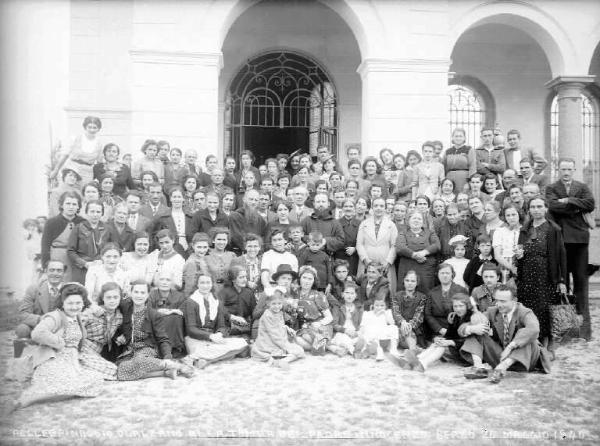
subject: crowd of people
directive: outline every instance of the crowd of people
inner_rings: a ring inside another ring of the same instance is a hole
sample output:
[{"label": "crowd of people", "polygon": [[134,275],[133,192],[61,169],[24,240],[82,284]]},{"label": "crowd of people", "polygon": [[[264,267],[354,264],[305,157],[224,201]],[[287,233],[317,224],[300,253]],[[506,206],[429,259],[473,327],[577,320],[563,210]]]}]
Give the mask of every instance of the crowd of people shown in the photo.
[{"label": "crowd of people", "polygon": [[208,155],[201,169],[196,151],[171,147],[167,141],[146,140],[140,149],[144,156],[133,162],[115,143],[101,144],[98,133],[103,125],[97,117],[86,117],[83,132],[60,155],[49,176],[62,180],[50,194],[48,219],[27,220],[28,257],[41,259],[41,274],[33,267],[33,279],[21,304],[13,367],[16,376],[33,380],[18,402],[22,406],[49,399],[98,395],[103,380],[134,380],[157,376],[190,376],[213,362],[245,356],[285,369],[308,353],[388,360],[407,370],[425,371],[442,358],[465,366],[465,378],[501,382],[508,369],[549,372],[554,353],[550,306],[571,289],[583,321],[579,336],[591,339],[587,269],[589,230],[587,221],[596,204],[588,186],[574,179],[575,161],[565,158],[558,162],[560,180],[550,184],[546,161],[538,152],[522,147],[520,131],[510,129],[505,138],[498,129],[482,128],[480,145],[468,146],[463,129],[454,129],[450,146],[445,149],[440,141],[428,141],[404,155],[385,148],[378,155],[361,158],[360,148],[349,147],[342,167],[326,145],[318,147],[314,156],[301,150],[269,158],[257,167],[253,151],[225,157],[222,167],[216,155]]}]

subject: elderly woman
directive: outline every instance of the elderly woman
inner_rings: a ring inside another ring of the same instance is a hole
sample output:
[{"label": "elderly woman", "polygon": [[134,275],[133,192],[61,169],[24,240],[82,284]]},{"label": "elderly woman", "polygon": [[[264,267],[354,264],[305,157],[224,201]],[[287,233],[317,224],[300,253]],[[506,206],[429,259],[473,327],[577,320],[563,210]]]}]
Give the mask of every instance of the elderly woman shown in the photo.
[{"label": "elderly woman", "polygon": [[102,160],[102,146],[97,134],[102,127],[102,124],[99,118],[92,116],[87,116],[83,121],[84,133],[74,138],[69,146],[65,147],[61,153],[54,169],[50,174],[50,178],[55,178],[62,167],[74,170],[80,177],[83,184],[90,182],[93,178],[93,165]]},{"label": "elderly woman", "polygon": [[86,213],[89,218],[76,225],[70,235],[67,252],[72,264],[72,280],[84,284],[88,268],[92,266],[96,261],[100,260],[100,251],[101,245],[106,229],[104,224],[101,220],[104,207],[100,201],[91,201],[86,204]]},{"label": "elderly woman", "polygon": [[440,282],[439,285],[430,290],[425,306],[426,337],[431,339],[435,336],[445,336],[448,330],[449,323],[448,316],[452,310],[452,297],[458,293],[468,293],[466,289],[454,283],[455,272],[453,266],[447,263],[443,263],[439,265],[437,276]]},{"label": "elderly woman", "polygon": [[100,394],[103,379],[101,374],[84,368],[80,363],[82,343],[86,336],[81,316],[83,310],[90,304],[87,298],[87,293],[84,287],[78,284],[68,283],[61,287],[57,309],[43,316],[39,323],[32,332],[32,340],[37,344],[26,347],[21,358],[15,361],[23,363],[30,363],[33,367],[33,373],[31,386],[24,390],[17,403],[17,408],[25,407],[35,403],[55,401],[76,397],[94,397]]},{"label": "elderly woman", "polygon": [[131,296],[133,303],[132,324],[130,336],[132,340],[127,349],[117,360],[117,378],[121,381],[128,381],[163,376],[175,379],[176,375],[180,374],[188,378],[193,376],[194,371],[188,366],[173,361],[171,347],[162,316],[155,310],[146,305],[149,295],[149,286],[146,282],[138,280],[132,283]]},{"label": "elderly woman", "polygon": [[397,228],[393,221],[386,215],[385,206],[385,200],[381,197],[373,200],[372,205],[372,215],[361,223],[358,229],[356,240],[356,248],[360,261],[357,276],[361,277],[364,273],[367,265],[373,261],[382,263],[392,291],[396,289],[394,261],[396,256],[396,251],[395,247],[398,234]]},{"label": "elderly woman", "polygon": [[171,277],[166,271],[162,271],[157,277],[158,286],[151,290],[147,304],[149,308],[155,309],[163,317],[166,332],[170,342],[173,357],[181,357],[185,356],[185,343],[184,339],[185,335],[183,315],[183,305],[185,298],[183,293],[172,288]]},{"label": "elderly woman", "polygon": [[247,286],[247,273],[244,267],[239,265],[232,265],[228,272],[228,279],[225,286],[218,295],[218,299],[223,305],[225,323],[230,327],[230,335],[235,336],[242,336],[249,339],[252,325],[252,314],[256,305],[256,301],[253,290]]},{"label": "elderly woman", "polygon": [[209,234],[213,245],[213,249],[211,249],[206,257],[206,262],[208,269],[214,280],[214,286],[216,295],[218,296],[227,278],[228,271],[232,262],[237,257],[233,252],[225,250],[229,242],[230,233],[228,228],[222,227],[216,227],[211,229]]},{"label": "elderly woman", "polygon": [[130,168],[125,164],[118,161],[120,152],[119,146],[113,143],[109,143],[103,147],[104,162],[93,165],[93,178],[99,181],[102,176],[106,174],[110,175],[113,179],[114,184],[113,193],[123,198],[125,198],[126,191],[135,189],[135,185],[132,178]]},{"label": "elderly woman", "polygon": [[208,364],[241,356],[247,355],[249,349],[247,343],[244,339],[236,337],[228,337],[230,330],[225,321],[225,313],[223,305],[214,295],[213,280],[209,274],[201,273],[198,279],[198,289],[184,302],[184,313],[186,333],[185,342],[189,360],[198,368],[203,368]]},{"label": "elderly woman", "polygon": [[414,270],[420,278],[419,287],[421,292],[426,293],[434,286],[435,276],[435,271],[437,263],[436,255],[440,248],[440,243],[436,233],[428,229],[424,229],[423,217],[420,212],[414,212],[408,219],[408,229],[404,232],[398,234],[396,245],[397,254],[400,256],[398,267],[398,285],[403,284],[405,274],[410,270]]}]

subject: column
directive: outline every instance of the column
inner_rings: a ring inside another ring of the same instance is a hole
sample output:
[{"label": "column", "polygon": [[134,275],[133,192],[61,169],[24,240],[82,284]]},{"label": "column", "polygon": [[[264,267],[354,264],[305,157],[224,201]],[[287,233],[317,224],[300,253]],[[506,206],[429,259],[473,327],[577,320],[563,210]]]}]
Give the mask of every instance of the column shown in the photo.
[{"label": "column", "polygon": [[560,76],[547,83],[546,86],[557,92],[558,110],[559,114],[558,149],[559,157],[569,157],[574,159],[576,163],[575,179],[579,180],[583,180],[583,144],[582,121],[582,101],[581,94],[586,85],[593,82],[594,76],[589,76]]},{"label": "column", "polygon": [[362,147],[363,155],[378,155],[380,149],[384,147],[403,153],[411,149],[419,149],[424,141],[437,139],[444,141],[449,139],[448,122],[448,104],[447,93],[449,60],[440,59],[365,59],[357,69],[362,79]]},{"label": "column", "polygon": [[150,50],[132,50],[133,70],[132,95],[132,146],[135,153],[145,138],[151,136],[169,141],[172,147],[199,150],[199,161],[209,154],[218,154],[218,85],[219,73],[222,66],[222,54],[218,52],[201,52]]}]

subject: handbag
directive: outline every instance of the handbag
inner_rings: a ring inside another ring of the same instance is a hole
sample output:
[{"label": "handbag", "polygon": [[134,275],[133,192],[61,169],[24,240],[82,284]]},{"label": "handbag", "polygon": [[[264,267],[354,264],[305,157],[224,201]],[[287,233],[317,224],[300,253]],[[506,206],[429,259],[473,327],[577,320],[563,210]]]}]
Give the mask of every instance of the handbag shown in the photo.
[{"label": "handbag", "polygon": [[589,229],[594,229],[596,226],[595,217],[594,219],[593,213],[589,212],[587,212],[582,214],[583,218]]},{"label": "handbag", "polygon": [[571,304],[567,295],[560,293],[560,299],[559,304],[550,306],[551,324],[551,330],[553,338],[560,338],[579,329],[582,322],[580,317],[577,313],[574,305]]}]

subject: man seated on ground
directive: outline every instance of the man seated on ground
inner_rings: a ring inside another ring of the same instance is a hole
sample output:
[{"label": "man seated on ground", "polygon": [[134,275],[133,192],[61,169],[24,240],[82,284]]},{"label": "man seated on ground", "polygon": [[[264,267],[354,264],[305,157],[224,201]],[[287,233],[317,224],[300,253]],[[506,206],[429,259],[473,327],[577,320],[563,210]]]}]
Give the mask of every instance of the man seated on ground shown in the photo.
[{"label": "man seated on ground", "polygon": [[549,358],[546,351],[538,341],[539,331],[539,322],[533,311],[525,307],[517,301],[517,297],[511,288],[505,285],[499,285],[494,292],[495,306],[489,307],[482,315],[487,319],[486,323],[463,323],[458,330],[460,336],[467,337],[461,349],[461,354],[465,360],[473,364],[473,368],[464,375],[469,379],[480,379],[488,377],[488,370],[483,367],[484,362],[494,368],[488,380],[493,383],[499,383],[505,375],[507,370],[511,368],[516,371],[532,371],[537,369],[549,374],[550,370]]}]

